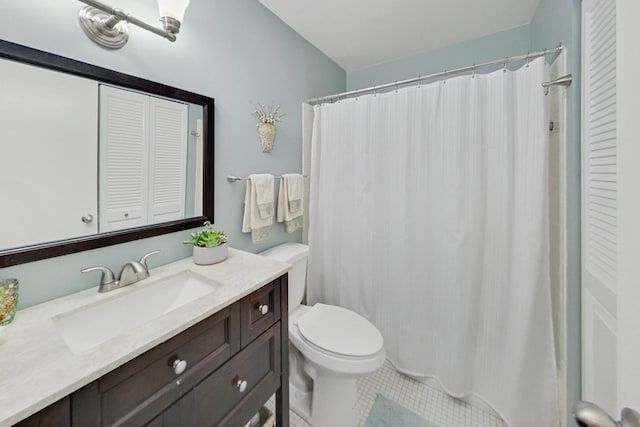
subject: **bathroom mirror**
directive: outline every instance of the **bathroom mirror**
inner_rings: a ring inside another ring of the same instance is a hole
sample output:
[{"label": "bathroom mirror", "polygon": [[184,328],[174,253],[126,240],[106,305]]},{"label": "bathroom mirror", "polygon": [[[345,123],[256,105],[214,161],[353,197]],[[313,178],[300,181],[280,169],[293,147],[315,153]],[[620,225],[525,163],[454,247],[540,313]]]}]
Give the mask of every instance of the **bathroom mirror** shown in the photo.
[{"label": "bathroom mirror", "polygon": [[197,227],[207,220],[213,221],[213,115],[214,99],[147,80],[0,40],[0,156],[3,166],[0,170],[0,210],[0,268]]}]

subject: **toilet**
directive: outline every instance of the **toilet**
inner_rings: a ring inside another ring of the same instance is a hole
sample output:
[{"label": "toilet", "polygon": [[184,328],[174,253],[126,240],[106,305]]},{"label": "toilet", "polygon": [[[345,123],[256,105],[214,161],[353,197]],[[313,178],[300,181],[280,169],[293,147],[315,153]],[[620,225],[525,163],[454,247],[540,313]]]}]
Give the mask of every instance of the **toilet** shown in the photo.
[{"label": "toilet", "polygon": [[312,306],[302,305],[306,284],[307,261],[309,250],[308,246],[296,243],[286,243],[262,252],[263,256],[293,264],[288,280],[289,318],[290,408],[314,427],[354,427],[358,425],[359,415],[356,405],[357,396],[356,379],[373,372],[382,366],[385,360],[385,351],[381,332],[365,318],[345,308],[318,303]]}]

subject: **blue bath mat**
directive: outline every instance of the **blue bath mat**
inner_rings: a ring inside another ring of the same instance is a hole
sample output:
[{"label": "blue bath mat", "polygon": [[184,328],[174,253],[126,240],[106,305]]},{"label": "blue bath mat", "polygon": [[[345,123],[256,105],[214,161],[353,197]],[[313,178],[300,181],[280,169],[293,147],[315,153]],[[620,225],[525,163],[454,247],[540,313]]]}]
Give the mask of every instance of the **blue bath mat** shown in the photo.
[{"label": "blue bath mat", "polygon": [[425,419],[405,408],[399,405],[393,401],[377,393],[375,402],[365,423],[365,427],[438,427]]}]

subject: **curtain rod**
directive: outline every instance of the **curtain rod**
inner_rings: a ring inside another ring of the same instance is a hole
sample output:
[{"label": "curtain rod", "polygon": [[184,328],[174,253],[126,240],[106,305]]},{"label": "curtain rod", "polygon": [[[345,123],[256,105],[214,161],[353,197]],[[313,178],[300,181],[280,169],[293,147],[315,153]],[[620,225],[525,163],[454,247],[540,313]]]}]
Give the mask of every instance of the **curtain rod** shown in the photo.
[{"label": "curtain rod", "polygon": [[334,102],[340,99],[359,94],[378,91],[377,90],[400,86],[425,80],[444,76],[446,80],[447,76],[477,69],[489,66],[503,64],[506,66],[507,63],[524,60],[529,60],[535,58],[552,54],[560,54],[565,47],[561,44],[554,48],[547,49],[516,56],[506,57],[501,59],[459,68],[439,72],[423,76],[366,88],[354,90],[337,94],[310,99],[304,102],[314,105],[326,101]]}]

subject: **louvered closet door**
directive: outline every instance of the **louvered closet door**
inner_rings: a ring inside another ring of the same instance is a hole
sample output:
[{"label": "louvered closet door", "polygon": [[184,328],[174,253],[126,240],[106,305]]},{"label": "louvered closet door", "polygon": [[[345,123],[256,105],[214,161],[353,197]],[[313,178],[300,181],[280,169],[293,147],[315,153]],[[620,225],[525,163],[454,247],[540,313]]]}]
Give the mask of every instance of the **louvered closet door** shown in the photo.
[{"label": "louvered closet door", "polygon": [[582,228],[582,363],[583,399],[595,402],[612,415],[618,413],[617,392],[617,353],[618,349],[617,324],[618,287],[617,176],[616,17],[616,0],[584,0],[582,6],[583,21],[582,34],[583,57],[582,74],[583,81],[582,96],[582,181],[583,185]]},{"label": "louvered closet door", "polygon": [[186,171],[187,153],[187,129],[188,107],[184,104],[152,97],[150,101],[150,159],[148,220],[149,224],[181,219],[185,217]]},{"label": "louvered closet door", "polygon": [[107,86],[100,86],[100,109],[99,208],[99,231],[104,232],[145,225],[147,221],[147,214],[149,159],[149,96]]}]

